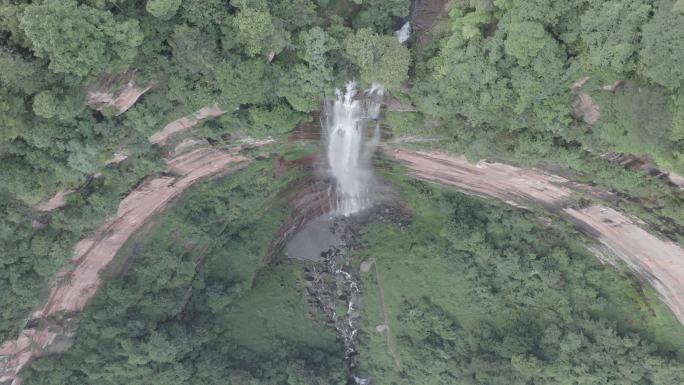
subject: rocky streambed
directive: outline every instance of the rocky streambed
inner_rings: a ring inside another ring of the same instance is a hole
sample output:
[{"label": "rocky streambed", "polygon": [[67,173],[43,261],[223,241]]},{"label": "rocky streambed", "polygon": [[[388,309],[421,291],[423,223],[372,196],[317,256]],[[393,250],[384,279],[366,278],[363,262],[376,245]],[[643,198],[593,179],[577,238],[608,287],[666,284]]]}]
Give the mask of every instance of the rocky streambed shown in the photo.
[{"label": "rocky streambed", "polygon": [[364,359],[358,355],[359,335],[359,320],[362,315],[363,286],[353,259],[355,245],[359,242],[360,232],[367,223],[376,220],[387,221],[403,228],[407,226],[411,218],[406,210],[394,202],[396,204],[380,204],[362,213],[351,217],[324,215],[311,219],[294,232],[285,248],[288,257],[306,262],[304,275],[307,282],[305,294],[314,311],[324,316],[329,326],[335,329],[337,337],[344,347],[344,360],[349,384],[367,385],[371,383],[371,379],[364,378],[359,374],[358,367],[359,360]]}]

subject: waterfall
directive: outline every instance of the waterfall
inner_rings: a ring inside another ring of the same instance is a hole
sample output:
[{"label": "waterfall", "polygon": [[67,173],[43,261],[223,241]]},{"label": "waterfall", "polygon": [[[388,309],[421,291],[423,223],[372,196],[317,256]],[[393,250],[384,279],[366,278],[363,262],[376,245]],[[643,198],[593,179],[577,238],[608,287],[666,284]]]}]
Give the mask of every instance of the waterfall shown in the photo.
[{"label": "waterfall", "polygon": [[[340,90],[336,90],[336,100],[326,106],[326,136],[328,144],[327,155],[331,173],[336,181],[335,190],[331,193],[333,213],[339,215],[349,216],[370,206],[370,188],[372,180],[372,174],[370,168],[371,157],[380,137],[379,127],[377,120],[380,110],[381,100],[385,90],[381,85],[375,84],[363,93],[363,99],[356,98],[357,91],[355,82],[351,81],[347,85],[344,95]],[[370,137],[364,132],[365,125],[370,121],[375,121],[374,129]]]},{"label": "waterfall", "polygon": [[403,44],[408,41],[411,35],[411,27],[410,22],[407,21],[399,30],[395,31],[394,35],[401,44]]}]

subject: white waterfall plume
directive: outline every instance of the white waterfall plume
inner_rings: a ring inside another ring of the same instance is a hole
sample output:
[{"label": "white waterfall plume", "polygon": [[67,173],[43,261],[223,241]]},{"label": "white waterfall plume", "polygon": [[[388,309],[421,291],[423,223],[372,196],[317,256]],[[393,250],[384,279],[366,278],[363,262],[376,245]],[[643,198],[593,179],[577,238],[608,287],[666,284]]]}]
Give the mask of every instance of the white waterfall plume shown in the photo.
[{"label": "white waterfall plume", "polygon": [[[379,126],[377,120],[380,110],[381,100],[384,93],[383,86],[374,83],[371,88],[363,92],[362,98],[356,98],[357,91],[355,82],[351,81],[347,84],[344,95],[340,90],[336,91],[337,99],[327,106],[325,127],[328,144],[327,154],[331,173],[336,181],[336,186],[332,194],[333,213],[346,216],[356,213],[370,206],[370,188],[372,180],[370,165],[371,156],[380,138]],[[375,121],[373,131],[369,135],[365,131],[365,127],[368,123]]]}]

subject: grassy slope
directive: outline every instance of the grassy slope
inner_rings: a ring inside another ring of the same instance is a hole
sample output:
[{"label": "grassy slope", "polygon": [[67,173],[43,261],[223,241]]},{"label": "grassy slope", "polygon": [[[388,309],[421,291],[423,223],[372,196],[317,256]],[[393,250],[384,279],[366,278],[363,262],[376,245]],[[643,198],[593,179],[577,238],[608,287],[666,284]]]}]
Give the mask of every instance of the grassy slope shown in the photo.
[{"label": "grassy slope", "polygon": [[63,354],[44,357],[31,364],[22,374],[26,384],[183,384],[193,381],[206,384],[279,382],[285,378],[298,379],[317,378],[317,371],[324,373],[323,384],[331,378],[343,379],[342,350],[335,338],[335,331],[307,315],[308,304],[303,294],[304,282],[300,266],[277,264],[264,268],[263,259],[271,239],[288,211],[277,198],[280,191],[297,173],[276,176],[272,173],[270,161],[263,161],[222,179],[202,182],[187,190],[175,205],[156,217],[144,232],[131,239],[119,253],[117,267],[109,271],[111,278],[84,312],[77,328],[74,346]]},{"label": "grassy slope", "polygon": [[304,294],[305,282],[302,275],[302,267],[295,263],[285,261],[268,267],[258,274],[253,288],[236,302],[230,312],[222,315],[220,322],[225,322],[231,332],[229,339],[234,343],[263,355],[269,355],[279,349],[278,345],[284,341],[315,350],[322,350],[333,356],[341,354],[332,328],[321,327],[323,320],[311,314],[312,310]]},{"label": "grassy slope", "polygon": [[[406,317],[406,303],[416,304],[427,301],[441,309],[467,334],[477,334],[484,322],[504,331],[519,310],[510,301],[515,298],[502,293],[498,295],[504,299],[487,304],[482,301],[489,294],[473,271],[454,261],[453,248],[448,247],[452,220],[459,222],[459,218],[451,218],[454,206],[443,203],[461,195],[436,186],[410,182],[401,177],[386,175],[398,182],[403,197],[415,212],[413,223],[405,232],[388,223],[375,223],[367,228],[359,245],[357,264],[362,260],[375,261],[370,273],[362,274],[364,298],[361,332],[361,373],[374,379],[377,384],[407,384],[417,380],[422,384],[465,383],[470,381],[445,380],[440,376],[419,377],[425,370],[424,356],[420,349],[421,331],[416,328],[416,323]],[[535,215],[526,215],[504,206],[474,198],[465,198],[479,202],[490,212],[503,212],[503,217],[517,217],[521,229],[528,227],[533,230],[522,237],[538,232],[539,237],[559,238],[573,262],[561,269],[566,283],[561,290],[535,286],[533,282],[528,283],[533,297],[522,311],[544,318],[544,313],[557,311],[556,302],[571,301],[576,308],[593,311],[592,317],[605,319],[614,324],[620,335],[635,332],[643,339],[652,342],[664,353],[684,357],[684,337],[681,326],[650,289],[639,287],[625,274],[603,266],[585,250],[586,240],[580,239],[569,226],[556,220],[551,229],[545,229],[534,221]],[[491,258],[498,267],[507,261],[502,255],[477,255],[479,259]],[[389,337],[374,330],[384,322],[385,311],[389,321]],[[606,305],[581,304],[589,299]],[[595,297],[579,291],[596,291]],[[445,370],[450,365],[445,359]],[[481,379],[481,383],[494,383]]]}]

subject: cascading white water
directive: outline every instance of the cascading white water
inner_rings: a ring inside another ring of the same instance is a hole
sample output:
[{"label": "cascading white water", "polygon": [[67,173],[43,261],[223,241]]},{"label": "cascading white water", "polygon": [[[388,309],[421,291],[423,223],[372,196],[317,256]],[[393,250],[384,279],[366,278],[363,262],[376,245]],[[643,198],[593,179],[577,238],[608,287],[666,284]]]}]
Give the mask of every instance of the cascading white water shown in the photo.
[{"label": "cascading white water", "polygon": [[384,92],[383,87],[376,84],[364,92],[364,97],[361,101],[355,98],[357,91],[355,82],[351,81],[346,85],[346,92],[336,91],[337,99],[329,106],[326,115],[326,126],[328,146],[327,154],[331,172],[336,181],[336,187],[333,193],[332,200],[333,213],[346,216],[356,213],[370,206],[370,188],[372,180],[372,174],[370,168],[370,159],[379,140],[380,135],[377,121],[370,139],[364,132],[364,125],[371,120],[377,120],[380,109],[380,101]]}]

